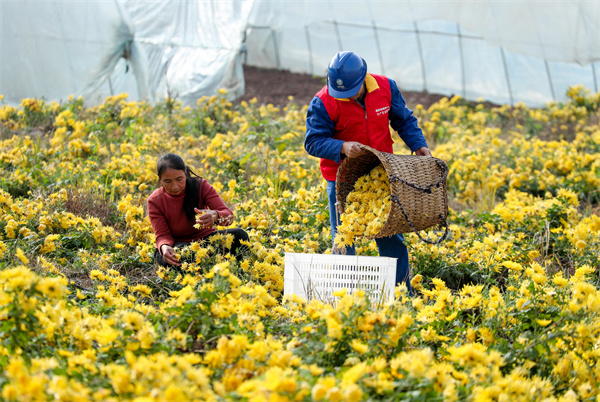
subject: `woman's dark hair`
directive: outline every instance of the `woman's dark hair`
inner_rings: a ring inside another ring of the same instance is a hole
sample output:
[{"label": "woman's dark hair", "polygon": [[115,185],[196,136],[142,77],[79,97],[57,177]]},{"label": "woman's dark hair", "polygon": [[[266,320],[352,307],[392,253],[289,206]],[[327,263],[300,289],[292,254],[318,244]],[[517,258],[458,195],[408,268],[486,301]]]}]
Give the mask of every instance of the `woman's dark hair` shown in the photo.
[{"label": "woman's dark hair", "polygon": [[187,166],[179,155],[171,153],[169,153],[160,157],[157,163],[157,174],[159,178],[159,184],[162,173],[169,168],[177,170],[184,170],[186,177],[186,185],[183,206],[186,216],[191,223],[195,222],[195,213],[194,208],[199,207],[199,193],[201,181],[202,179],[197,175]]}]

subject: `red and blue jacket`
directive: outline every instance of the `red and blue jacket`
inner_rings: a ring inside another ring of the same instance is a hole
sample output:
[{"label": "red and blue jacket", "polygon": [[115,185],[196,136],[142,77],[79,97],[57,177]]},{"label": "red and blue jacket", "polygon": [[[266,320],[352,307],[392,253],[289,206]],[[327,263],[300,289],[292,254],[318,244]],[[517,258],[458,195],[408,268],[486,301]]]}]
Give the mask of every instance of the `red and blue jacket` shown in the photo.
[{"label": "red and blue jacket", "polygon": [[406,103],[399,90],[395,81],[384,76],[367,73],[365,80],[367,91],[364,102],[364,107],[358,102],[347,99],[337,99],[328,94],[327,86],[323,87],[312,100],[307,111],[306,126],[305,148],[309,155],[321,158],[320,166],[323,177],[330,181],[335,181],[338,167],[341,162],[341,148],[344,141],[355,141],[372,147],[380,151],[393,153],[393,142],[390,130],[390,124],[412,151],[428,146],[416,119],[411,110],[406,107]]}]

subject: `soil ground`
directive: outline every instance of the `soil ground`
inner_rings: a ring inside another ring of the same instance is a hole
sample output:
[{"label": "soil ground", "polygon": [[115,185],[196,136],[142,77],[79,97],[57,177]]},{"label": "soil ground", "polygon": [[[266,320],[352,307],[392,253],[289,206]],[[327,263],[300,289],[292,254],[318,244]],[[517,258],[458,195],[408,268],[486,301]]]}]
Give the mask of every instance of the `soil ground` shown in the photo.
[{"label": "soil ground", "polygon": [[[293,72],[268,69],[264,69],[248,66],[244,66],[244,73],[246,92],[238,101],[245,100],[247,101],[253,98],[257,98],[259,104],[266,104],[270,103],[281,108],[289,103],[288,97],[293,96],[296,103],[301,106],[309,104],[314,95],[327,83],[325,77],[318,77],[307,74],[291,73]],[[432,104],[444,97],[443,95],[431,94],[427,92],[416,92],[404,91],[400,88],[409,108],[413,110],[418,103],[427,108]]]}]

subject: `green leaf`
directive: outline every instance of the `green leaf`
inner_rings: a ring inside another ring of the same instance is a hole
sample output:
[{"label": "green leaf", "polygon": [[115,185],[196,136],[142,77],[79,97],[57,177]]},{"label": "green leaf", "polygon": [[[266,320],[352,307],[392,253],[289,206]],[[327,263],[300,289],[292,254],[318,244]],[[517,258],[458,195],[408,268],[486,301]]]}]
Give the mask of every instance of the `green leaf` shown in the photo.
[{"label": "green leaf", "polygon": [[253,156],[253,154],[249,152],[239,161],[239,164],[242,166],[246,164]]}]

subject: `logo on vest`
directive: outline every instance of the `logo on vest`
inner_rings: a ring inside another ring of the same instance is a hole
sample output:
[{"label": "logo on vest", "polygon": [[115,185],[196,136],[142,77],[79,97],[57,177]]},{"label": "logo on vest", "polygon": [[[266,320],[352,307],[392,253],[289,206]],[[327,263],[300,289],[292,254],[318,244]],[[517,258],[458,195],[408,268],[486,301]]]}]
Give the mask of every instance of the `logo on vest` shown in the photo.
[{"label": "logo on vest", "polygon": [[378,117],[379,116],[388,113],[390,109],[390,106],[384,106],[386,107],[379,108],[375,110]]}]

